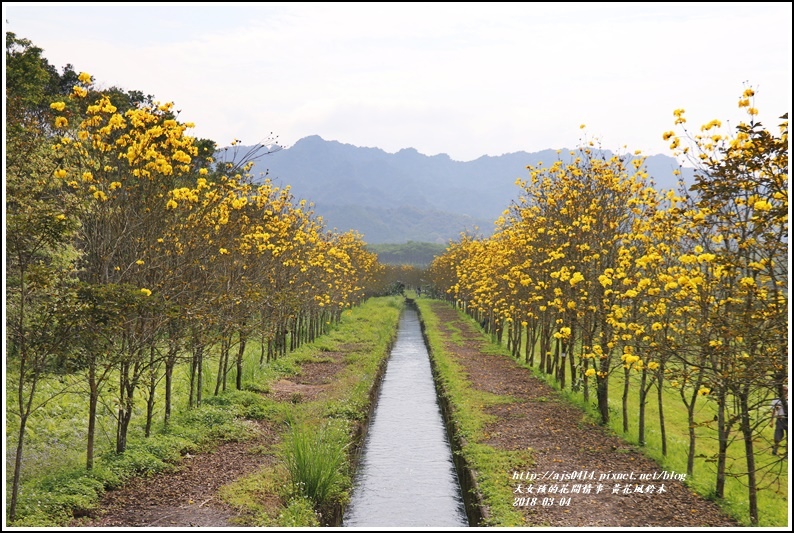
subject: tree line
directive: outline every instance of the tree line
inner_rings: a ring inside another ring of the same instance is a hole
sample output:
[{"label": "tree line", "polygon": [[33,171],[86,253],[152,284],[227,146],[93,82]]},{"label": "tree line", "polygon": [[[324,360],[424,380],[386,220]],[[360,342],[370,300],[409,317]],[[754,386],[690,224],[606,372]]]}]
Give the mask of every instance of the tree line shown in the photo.
[{"label": "tree line", "polygon": [[[53,375],[79,375],[88,393],[86,468],[93,468],[97,408],[102,392],[115,389],[116,453],[124,452],[136,402],[145,401],[145,435],[154,431],[155,405],[161,405],[165,427],[172,416],[174,368],[186,366],[190,377],[189,407],[200,407],[206,386],[218,394],[229,386],[243,389],[243,357],[252,338],[261,344],[259,362],[262,366],[326,331],[343,310],[376,291],[383,269],[358,233],[330,231],[305,200],[294,199],[289,186],[278,187],[265,177],[257,181],[249,172],[254,161],[279,148],[273,144],[261,144],[240,154],[236,139],[227,151],[219,151],[214,140],[193,138],[172,102],[161,103],[139,91],[115,88],[99,90],[91,76],[68,65],[59,73],[29,40],[6,33],[6,282],[6,365],[14,387],[8,413],[15,417],[16,446],[9,516],[14,521],[27,425],[32,413],[52,399],[38,393],[42,380]],[[206,384],[205,370],[210,363],[216,366],[215,383]]]}]

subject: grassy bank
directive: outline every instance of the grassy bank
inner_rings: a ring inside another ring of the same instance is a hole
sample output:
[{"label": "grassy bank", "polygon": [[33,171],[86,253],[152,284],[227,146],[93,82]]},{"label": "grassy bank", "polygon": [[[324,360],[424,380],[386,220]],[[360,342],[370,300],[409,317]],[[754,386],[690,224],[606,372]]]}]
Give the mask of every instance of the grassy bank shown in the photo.
[{"label": "grassy bank", "polygon": [[[119,487],[132,477],[176,470],[183,456],[210,451],[223,441],[247,441],[255,436],[257,422],[275,427],[282,436],[280,445],[251,451],[274,457],[273,466],[222,489],[222,497],[240,510],[243,526],[313,525],[330,521],[347,500],[360,425],[369,414],[372,388],[395,334],[403,301],[397,297],[371,299],[360,306],[344,312],[340,321],[329,333],[270,364],[259,366],[259,346],[252,341],[245,352],[244,379],[248,390],[224,392],[214,397],[208,389],[201,408],[177,410],[167,428],[160,424],[148,439],[143,436],[141,416],[134,417],[127,452],[118,455],[112,452],[112,404],[107,401],[100,416],[97,462],[90,472],[83,467],[85,436],[81,429],[86,418],[77,379],[71,384],[68,377],[43,383],[44,392],[64,390],[38,411],[29,428],[27,461],[15,526],[68,526],[75,517],[92,513],[106,490]],[[277,380],[299,373],[302,364],[327,362],[329,352],[341,353],[345,364],[317,401],[302,401],[298,395],[280,401],[265,394]],[[330,471],[317,475],[288,467],[302,450],[312,453],[324,446]],[[304,482],[312,476],[320,480],[320,490],[304,491]],[[175,393],[187,388],[186,376],[176,376]],[[14,448],[7,435],[7,467]],[[335,464],[334,450],[342,451],[342,461]],[[209,376],[207,389],[214,384],[214,376]],[[14,426],[9,422],[9,434]]]},{"label": "grassy bank", "polygon": [[[431,308],[431,300],[421,298],[416,300],[429,346],[433,367],[445,401],[449,404],[457,450],[467,467],[474,472],[476,486],[472,488],[483,509],[482,526],[514,527],[525,525],[522,516],[511,504],[513,500],[513,488],[510,483],[510,477],[504,474],[515,469],[524,469],[533,465],[529,450],[510,451],[498,450],[484,443],[485,438],[484,427],[494,418],[485,412],[486,407],[502,403],[510,403],[514,400],[507,396],[493,394],[473,388],[463,370],[445,346],[445,335],[441,332],[438,318]],[[459,346],[465,342],[462,333],[456,324],[447,323],[442,326],[450,331],[450,340]],[[488,339],[484,334],[480,340],[484,348],[488,346]]]}]

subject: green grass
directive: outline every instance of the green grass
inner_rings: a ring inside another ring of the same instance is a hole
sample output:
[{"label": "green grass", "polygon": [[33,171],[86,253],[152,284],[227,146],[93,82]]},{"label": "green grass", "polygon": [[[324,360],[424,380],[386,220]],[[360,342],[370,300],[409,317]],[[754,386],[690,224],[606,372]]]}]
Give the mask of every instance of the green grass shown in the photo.
[{"label": "green grass", "polygon": [[[687,410],[676,389],[665,383],[663,394],[665,424],[668,451],[666,456],[662,455],[662,442],[656,389],[652,388],[648,393],[646,408],[645,446],[639,446],[639,375],[633,370],[630,375],[631,383],[628,399],[629,433],[623,433],[622,399],[624,378],[622,370],[610,374],[609,389],[610,430],[630,443],[636,445],[666,470],[686,473],[689,443]],[[784,462],[776,462],[776,468],[770,468],[763,472],[757,469],[758,483],[759,527],[780,527],[788,524],[788,465]],[[740,473],[746,469],[742,436],[734,434],[738,438],[728,450],[728,464],[737,473],[726,480],[724,499],[718,502],[725,511],[745,526],[750,525],[746,476]],[[716,464],[713,459],[718,451],[716,431],[699,425],[696,429],[696,456],[692,477],[687,479],[687,484],[700,495],[713,500],[716,480]],[[568,388],[560,392],[568,401],[580,407],[595,422],[600,421],[595,400],[595,383],[591,377],[590,402],[586,404],[580,392],[573,392]],[[776,461],[766,443],[772,441],[772,428],[766,428],[762,434],[763,438],[755,446],[756,464],[761,465]],[[695,410],[695,423],[712,420],[717,411],[713,400],[700,397]],[[559,385],[553,377],[536,367],[530,367],[523,362],[523,349],[520,364],[559,391]],[[506,348],[506,334],[501,347],[494,342],[495,349],[507,357],[511,357]],[[459,310],[460,315],[476,325],[475,321]],[[768,416],[768,412],[757,412],[756,416]],[[536,366],[539,357],[536,351]]]},{"label": "green grass", "polygon": [[307,498],[313,502],[315,508],[323,508],[335,503],[332,499],[340,494],[351,482],[343,469],[346,459],[346,449],[349,443],[345,431],[338,425],[313,426],[306,424],[292,426],[285,438],[281,457],[286,466],[295,496]]}]

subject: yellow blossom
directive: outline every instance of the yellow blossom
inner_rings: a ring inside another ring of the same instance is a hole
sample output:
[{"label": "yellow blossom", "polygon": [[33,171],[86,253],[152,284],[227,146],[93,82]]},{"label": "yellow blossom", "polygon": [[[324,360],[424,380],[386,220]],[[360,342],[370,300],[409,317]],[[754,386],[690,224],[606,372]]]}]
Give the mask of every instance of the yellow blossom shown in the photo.
[{"label": "yellow blossom", "polygon": [[596,374],[596,370],[592,368],[590,368],[585,372],[585,376],[590,377],[595,375]]},{"label": "yellow blossom", "polygon": [[758,211],[767,211],[771,209],[772,207],[770,203],[765,200],[758,200],[753,204],[753,208]]},{"label": "yellow blossom", "polygon": [[78,81],[82,83],[87,84],[91,82],[91,75],[85,72],[81,72],[78,77]]},{"label": "yellow blossom", "polygon": [[141,288],[140,291],[142,294],[148,297],[149,296],[152,294],[151,290],[150,290],[146,288]]},{"label": "yellow blossom", "polygon": [[68,120],[64,117],[60,116],[55,118],[54,125],[57,128],[64,128],[68,126]]},{"label": "yellow blossom", "polygon": [[50,103],[50,108],[60,112],[64,110],[66,106],[64,102],[55,102],[51,104]]}]

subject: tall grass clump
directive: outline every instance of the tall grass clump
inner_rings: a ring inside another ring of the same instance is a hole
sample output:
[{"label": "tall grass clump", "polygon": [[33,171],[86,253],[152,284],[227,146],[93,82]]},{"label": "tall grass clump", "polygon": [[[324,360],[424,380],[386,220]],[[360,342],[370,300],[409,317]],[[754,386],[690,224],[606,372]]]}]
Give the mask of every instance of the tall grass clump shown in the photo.
[{"label": "tall grass clump", "polygon": [[288,471],[291,484],[296,495],[307,497],[319,508],[332,504],[342,496],[349,481],[349,477],[345,472],[347,439],[340,429],[331,425],[317,427],[305,424],[299,424],[291,428],[287,434],[283,445],[282,458]]}]

